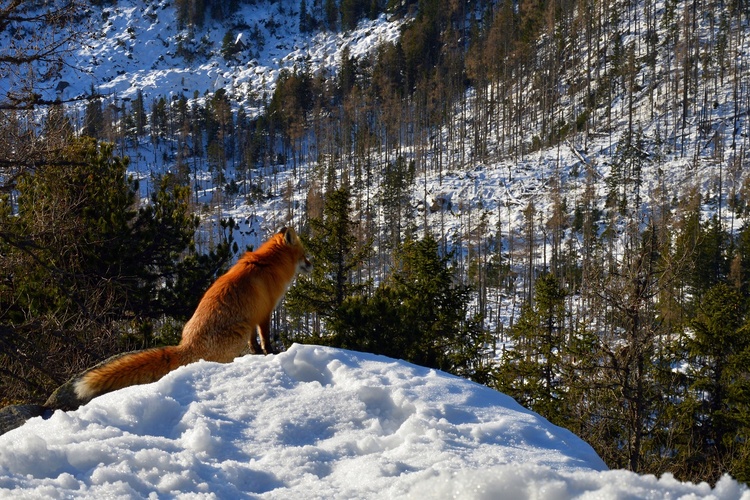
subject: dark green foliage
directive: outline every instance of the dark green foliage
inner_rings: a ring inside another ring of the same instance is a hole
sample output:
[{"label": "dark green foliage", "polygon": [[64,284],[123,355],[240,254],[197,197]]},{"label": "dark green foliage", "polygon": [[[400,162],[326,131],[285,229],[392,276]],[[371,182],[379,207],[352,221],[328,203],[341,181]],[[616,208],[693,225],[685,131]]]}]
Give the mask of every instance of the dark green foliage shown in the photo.
[{"label": "dark green foliage", "polygon": [[730,274],[730,280],[734,282],[735,286],[739,288],[741,293],[746,296],[750,295],[750,224],[746,223],[739,232],[734,241],[736,247],[732,260],[732,268]]},{"label": "dark green foliage", "polygon": [[341,67],[339,71],[338,84],[338,95],[340,100],[349,95],[356,82],[357,63],[355,58],[351,54],[349,47],[345,46],[341,52]]},{"label": "dark green foliage", "polygon": [[152,102],[151,111],[151,119],[150,121],[152,138],[156,140],[165,137],[169,129],[167,106],[166,98],[162,96]]},{"label": "dark green foliage", "polygon": [[[142,208],[137,207],[137,184],[125,176],[127,162],[112,155],[112,147],[85,138],[72,141],[56,163],[43,166],[19,178],[16,216],[12,216],[8,199],[4,200],[0,214],[1,264],[7,273],[0,287],[0,365],[2,369],[0,383],[7,398],[43,398],[50,389],[95,361],[127,349],[175,341],[173,321],[182,322],[188,317],[204,290],[229,257],[230,240],[208,256],[199,257],[194,254],[193,237],[198,222],[189,209],[189,189],[177,184],[171,175],[162,178],[150,204]],[[161,325],[167,326],[166,337],[161,336]]]},{"label": "dark green foliage", "polygon": [[[84,119],[84,134],[93,138],[99,138],[103,129],[104,122],[104,118],[101,99],[95,98],[89,101],[86,105]],[[91,91],[91,95],[95,95],[95,90],[92,85]]]},{"label": "dark green foliage", "polygon": [[130,243],[125,237],[136,214],[135,200],[136,186],[128,183],[125,177],[126,162],[111,156],[111,146],[102,146],[101,152],[95,140],[85,139],[76,142],[64,152],[62,163],[41,168],[37,173],[22,177],[19,181],[18,218],[7,222],[14,224],[13,231],[25,238],[35,248],[34,257],[46,265],[32,267],[40,276],[20,275],[16,284],[20,295],[26,297],[25,306],[33,313],[44,313],[81,304],[84,299],[75,295],[80,288],[99,282],[104,282],[130,266],[120,261],[120,256]]},{"label": "dark green foliage", "polygon": [[414,220],[410,194],[415,178],[415,166],[414,161],[407,162],[403,156],[399,156],[395,161],[386,165],[383,175],[381,196],[386,218],[389,222],[390,237],[389,242],[391,248],[397,248],[403,239],[410,239],[413,232]]},{"label": "dark green foliage", "polygon": [[449,257],[439,255],[437,241],[428,235],[423,240],[407,242],[399,252],[397,265],[387,280],[378,287],[372,297],[353,297],[344,303],[332,325],[335,334],[333,344],[341,347],[381,354],[446,371],[481,381],[486,381],[487,369],[483,362],[484,336],[479,324],[467,318],[470,295],[470,288],[454,283]]},{"label": "dark green foliage", "polygon": [[747,454],[750,449],[750,367],[750,327],[747,316],[747,299],[731,286],[721,283],[709,289],[701,299],[689,331],[685,334],[677,352],[686,363],[682,376],[683,394],[674,416],[680,431],[677,435],[677,455],[674,460],[688,477],[699,475],[710,481],[717,481],[723,472],[730,472],[733,476],[748,480]]},{"label": "dark green foliage", "polygon": [[332,31],[336,30],[337,23],[338,17],[338,11],[337,6],[335,0],[324,0],[324,4],[325,22],[327,28]]},{"label": "dark green foliage", "polygon": [[238,35],[232,30],[228,30],[225,34],[222,40],[221,53],[225,60],[229,61],[234,60],[236,56],[241,50],[241,44],[235,43]]},{"label": "dark green foliage", "polygon": [[402,45],[400,41],[393,44],[383,44],[379,46],[376,55],[376,60],[372,75],[373,85],[373,91],[375,95],[382,99],[392,94],[400,96],[405,94],[406,74],[406,61]]},{"label": "dark green foliage", "polygon": [[343,30],[351,30],[356,28],[358,22],[365,17],[376,18],[380,10],[377,0],[340,0],[341,25]]},{"label": "dark green foliage", "polygon": [[137,94],[136,98],[133,102],[132,112],[133,116],[133,122],[135,129],[135,134],[139,137],[144,135],[146,124],[147,126],[147,115],[145,109],[143,94],[140,89]]},{"label": "dark green foliage", "polygon": [[311,32],[314,24],[314,20],[308,12],[307,7],[305,0],[301,0],[299,8],[299,32],[303,34]]},{"label": "dark green foliage", "polygon": [[210,0],[175,0],[175,4],[177,19],[181,27],[190,26],[197,26],[201,27],[204,23],[207,5]]},{"label": "dark green foliage", "polygon": [[310,220],[310,236],[304,240],[308,250],[314,258],[312,275],[307,279],[301,278],[287,293],[286,306],[298,316],[295,323],[300,330],[305,321],[299,315],[314,315],[322,318],[325,330],[318,329],[320,322],[312,321],[314,327],[305,334],[295,334],[289,341],[318,343],[390,356],[485,381],[488,368],[484,367],[482,355],[485,339],[478,322],[466,319],[470,293],[469,287],[455,284],[449,258],[439,256],[437,243],[430,235],[423,240],[408,242],[399,251],[393,272],[370,296],[363,295],[366,286],[355,282],[353,273],[370,252],[367,245],[360,246],[355,236],[350,206],[351,195],[347,188],[339,188],[327,195],[322,218]]},{"label": "dark green foliage", "polygon": [[[443,22],[439,14],[440,10],[436,8],[424,13],[419,17],[404,32],[400,41],[403,50],[406,72],[407,91],[412,91],[415,87],[418,80],[426,77],[431,68],[437,63],[441,46],[440,42],[441,26]],[[430,3],[437,3],[436,0]]]},{"label": "dark green foliage", "polygon": [[708,221],[701,225],[700,236],[695,249],[694,260],[695,264],[692,279],[695,290],[698,296],[726,279],[729,273],[729,256],[730,238],[716,215]]},{"label": "dark green foliage", "polygon": [[275,90],[267,111],[269,126],[273,131],[278,131],[287,136],[292,135],[294,127],[301,128],[304,124],[308,113],[312,108],[314,103],[313,94],[313,80],[308,72],[295,69],[293,72],[282,70],[277,81]]},{"label": "dark green foliage", "polygon": [[[296,313],[314,314],[329,322],[339,314],[339,310],[347,298],[360,294],[365,286],[354,282],[354,272],[369,253],[368,245],[360,245],[355,235],[355,224],[351,210],[351,194],[348,188],[342,187],[327,194],[322,217],[311,219],[309,237],[303,237],[308,252],[314,257],[312,275],[306,279],[299,279],[287,294],[287,306]],[[313,334],[317,336],[321,333],[317,331]]]},{"label": "dark green foliage", "polygon": [[553,422],[560,424],[564,422],[565,416],[561,410],[561,401],[564,397],[565,390],[561,376],[568,358],[568,332],[565,325],[565,294],[556,278],[551,274],[546,274],[536,281],[533,302],[524,303],[518,322],[511,328],[510,335],[513,346],[505,355],[497,373],[498,389],[509,394],[522,404],[551,418]]}]

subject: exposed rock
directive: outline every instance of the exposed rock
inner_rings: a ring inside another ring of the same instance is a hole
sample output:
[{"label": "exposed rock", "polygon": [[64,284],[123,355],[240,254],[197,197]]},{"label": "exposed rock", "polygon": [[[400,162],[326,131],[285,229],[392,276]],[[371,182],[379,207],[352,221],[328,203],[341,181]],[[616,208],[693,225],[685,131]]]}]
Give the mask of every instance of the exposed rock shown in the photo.
[{"label": "exposed rock", "polygon": [[74,390],[73,383],[79,377],[76,376],[55,390],[45,402],[44,407],[66,411],[71,411],[86,403],[86,401],[81,401],[77,396]]},{"label": "exposed rock", "polygon": [[452,193],[441,193],[433,197],[431,206],[430,207],[430,211],[434,213],[440,211],[452,211]]},{"label": "exposed rock", "polygon": [[18,405],[11,405],[0,409],[0,434],[3,434],[24,424],[28,419],[39,416],[47,418],[51,415],[53,411],[41,405],[31,404],[20,404]]}]

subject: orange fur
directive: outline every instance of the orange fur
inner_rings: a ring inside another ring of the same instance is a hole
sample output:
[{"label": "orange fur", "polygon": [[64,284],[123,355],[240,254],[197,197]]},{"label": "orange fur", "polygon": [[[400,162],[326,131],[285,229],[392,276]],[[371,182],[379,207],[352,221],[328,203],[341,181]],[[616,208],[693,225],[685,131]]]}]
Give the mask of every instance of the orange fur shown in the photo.
[{"label": "orange fur", "polygon": [[301,242],[292,228],[284,228],[253,252],[248,252],[207,290],[190,320],[184,325],[180,345],[134,352],[115,359],[83,374],[74,384],[77,396],[84,401],[104,393],[128,386],[156,381],[174,368],[203,359],[208,361],[231,362],[249,346],[251,353],[271,353],[269,326],[272,312],[280,301],[297,272],[309,272],[311,266]]}]

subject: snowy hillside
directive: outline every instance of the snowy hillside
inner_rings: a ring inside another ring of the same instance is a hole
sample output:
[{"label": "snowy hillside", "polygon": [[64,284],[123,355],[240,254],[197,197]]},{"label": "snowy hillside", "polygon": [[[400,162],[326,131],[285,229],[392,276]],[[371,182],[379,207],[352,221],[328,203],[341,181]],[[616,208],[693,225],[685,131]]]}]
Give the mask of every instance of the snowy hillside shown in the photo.
[{"label": "snowy hillside", "polygon": [[[320,217],[327,189],[345,185],[352,191],[351,220],[360,230],[357,243],[374,251],[346,278],[374,289],[392,270],[399,243],[431,233],[449,257],[456,283],[473,287],[467,316],[479,316],[489,340],[475,348],[499,368],[524,302],[534,305],[534,282],[549,271],[561,278],[566,312],[559,325],[568,340],[591,334],[592,379],[572,379],[576,385],[590,383],[579,402],[597,407],[577,429],[611,465],[607,450],[623,451],[635,437],[679,430],[670,419],[650,421],[691,393],[706,401],[709,395],[688,377],[677,387],[654,384],[653,372],[639,372],[647,353],[675,352],[669,366],[691,375],[684,340],[690,337],[695,284],[689,270],[705,266],[687,240],[677,249],[692,214],[702,223],[715,215],[729,242],[750,220],[750,179],[748,172],[750,97],[750,13],[743,2],[732,3],[733,15],[673,0],[550,2],[529,39],[502,38],[503,1],[483,13],[453,14],[439,40],[439,60],[412,83],[404,75],[420,61],[389,74],[377,46],[397,40],[403,27],[417,25],[416,1],[396,16],[362,21],[355,30],[299,32],[300,0],[245,2],[226,19],[191,27],[178,27],[173,1],[117,0],[86,8],[88,38],[48,85],[43,101],[74,100],[93,92],[106,97],[66,108],[76,132],[85,133],[89,110],[100,111],[96,138],[115,143],[115,153],[129,158],[128,172],[140,181],[142,203],[148,203],[156,178],[169,171],[191,190],[191,206],[203,221],[196,237],[197,252],[207,252],[228,232],[220,221],[232,217],[238,247],[256,246],[284,224],[306,231],[311,217]],[[78,411],[36,420],[0,438],[0,489],[20,488],[31,496],[146,496],[155,490],[166,495],[232,497],[242,493],[264,497],[438,497],[601,498],[749,498],[750,492],[728,477],[711,487],[604,469],[589,447],[489,389],[398,361],[296,344],[279,356],[245,358],[227,367],[202,363],[180,369],[153,386],[132,388],[100,398]],[[269,126],[275,85],[283,69],[303,70],[318,82],[315,104]],[[655,231],[669,273],[653,271],[642,281],[635,254]],[[338,77],[345,46],[353,57],[350,69],[361,87],[344,96]],[[671,470],[679,450],[643,447],[659,457],[658,470]],[[215,102],[225,97],[228,111],[220,135]],[[646,383],[652,391],[628,400],[630,384]],[[288,327],[288,312],[282,303],[273,326]],[[618,428],[613,434],[596,434],[610,418]],[[705,414],[685,412],[685,422],[704,422]],[[727,246],[723,263],[735,262],[735,248]],[[697,452],[682,463],[694,466],[704,459]],[[643,294],[627,287],[643,283],[651,287]],[[612,387],[610,399],[601,399],[600,386]],[[532,386],[519,372],[518,390]],[[124,125],[138,113],[142,126]],[[567,359],[578,370],[578,350]],[[730,272],[722,269],[713,276],[725,280]],[[387,178],[401,164],[400,179]],[[523,341],[533,347],[540,341],[530,336]],[[678,303],[668,302],[679,287]],[[513,23],[522,18],[510,8]]]},{"label": "snowy hillside", "polygon": [[[244,105],[251,113],[257,112],[271,94],[281,70],[307,67],[316,72],[335,73],[343,47],[347,45],[353,55],[360,56],[374,49],[379,43],[396,40],[401,23],[388,23],[383,15],[375,21],[363,21],[357,30],[343,34],[324,31],[309,35],[299,33],[299,2],[294,0],[262,1],[241,5],[231,17],[220,22],[208,17],[205,26],[198,28],[181,28],[178,24],[173,3],[168,1],[120,0],[102,8],[90,7],[91,38],[75,55],[76,65],[65,70],[61,75],[63,97],[72,97],[90,92],[93,87],[97,92],[110,98],[129,101],[141,90],[147,103],[161,96],[170,98],[182,94],[192,99],[194,95],[202,97],[224,88],[235,103]],[[237,47],[230,58],[223,57],[221,50],[228,32]]]},{"label": "snowy hillside", "polygon": [[[243,2],[229,18],[219,21],[207,16],[205,26],[179,27],[174,3],[169,1],[120,0],[88,8],[86,25],[91,34],[84,45],[77,49],[59,75],[59,81],[49,87],[45,99],[76,99],[94,92],[104,96],[104,104],[112,109],[129,109],[140,92],[147,111],[161,98],[172,104],[179,95],[202,107],[219,89],[225,91],[234,112],[241,106],[250,118],[265,111],[282,70],[306,70],[315,75],[335,77],[341,62],[342,51],[347,48],[351,57],[364,59],[381,44],[395,42],[406,19],[390,20],[384,14],[373,20],[364,19],[354,30],[342,32],[323,30],[302,34],[299,30],[299,1],[293,0]],[[187,160],[192,172],[196,201],[208,207],[221,198],[219,210],[205,217],[207,222],[198,239],[199,245],[214,238],[219,218],[233,217],[238,224],[235,238],[241,247],[258,247],[268,235],[287,223],[297,224],[299,220],[288,221],[279,194],[289,182],[294,188],[294,204],[303,205],[307,186],[306,174],[294,175],[288,165],[274,165],[271,176],[260,182],[259,189],[271,195],[258,206],[251,207],[243,192],[234,197],[221,195],[222,186],[215,185],[205,159],[192,157]],[[153,176],[176,168],[176,145],[172,137],[154,143],[154,138],[144,137],[121,143],[117,153],[130,158],[130,173],[140,181],[144,202],[148,202]],[[228,33],[238,49],[229,59],[221,53]],[[241,181],[233,159],[227,167],[225,179]],[[79,129],[84,127],[84,105],[73,116]],[[255,176],[266,174],[259,169]]]},{"label": "snowy hillside", "polygon": [[591,448],[570,432],[554,426],[501,393],[459,378],[385,357],[321,347],[295,345],[282,355],[243,357],[228,365],[200,362],[176,370],[155,384],[132,387],[100,397],[75,412],[56,412],[48,421],[37,418],[0,437],[0,496],[19,498],[151,498],[156,496],[191,498],[460,498],[464,499],[681,498],[749,499],[750,490],[725,477],[712,489],[706,484],[680,483],[667,475],[659,479],[621,471],[609,471]]},{"label": "snowy hillside", "polygon": [[[728,196],[717,191],[738,190],[744,178],[736,166],[721,177],[721,164],[740,165],[747,144],[746,113],[737,107],[737,81],[723,77],[720,87],[702,89],[705,108],[681,120],[682,108],[671,102],[674,54],[657,46],[652,54],[646,35],[655,28],[657,40],[671,36],[665,19],[668,2],[653,2],[658,24],[641,16],[639,3],[624,8],[629,18],[611,30],[621,33],[623,47],[632,50],[636,61],[653,58],[653,66],[642,64],[631,83],[639,89],[631,100],[617,85],[608,102],[587,109],[581,87],[592,72],[606,74],[614,63],[609,56],[568,50],[556,76],[565,84],[557,88],[561,123],[585,117],[597,126],[580,132],[552,147],[535,146],[549,125],[527,116],[511,147],[492,133],[480,152],[477,147],[475,110],[487,106],[479,96],[490,93],[490,89],[470,89],[464,102],[454,107],[451,140],[446,126],[436,148],[413,144],[400,148],[407,161],[414,160],[419,172],[412,187],[410,203],[417,218],[465,254],[465,233],[471,232],[471,221],[485,215],[487,227],[496,228],[506,235],[522,233],[525,222],[523,210],[531,200],[541,221],[551,218],[556,188],[571,208],[585,196],[587,175],[593,178],[596,204],[604,207],[609,191],[606,182],[614,177],[612,166],[618,162],[626,132],[637,129],[644,155],[637,187],[630,178],[627,197],[639,196],[644,214],[668,200],[681,200],[693,186],[708,197]],[[355,30],[341,33],[322,30],[305,35],[299,31],[299,1],[242,3],[230,17],[219,22],[207,15],[204,27],[178,27],[173,3],[165,1],[122,0],[88,9],[91,37],[61,72],[56,91],[62,98],[72,98],[96,91],[115,107],[132,102],[141,91],[147,108],[162,96],[170,102],[179,95],[199,104],[222,88],[235,110],[241,105],[249,116],[256,116],[267,107],[281,69],[304,69],[334,78],[340,68],[342,51],[346,46],[355,60],[362,60],[382,43],[397,41],[406,19],[390,20],[384,14],[375,20],[362,20]],[[312,152],[298,169],[284,163],[253,173],[261,191],[270,195],[251,207],[243,190],[238,196],[221,196],[221,209],[209,218],[232,216],[240,225],[236,235],[241,245],[257,246],[270,232],[287,223],[297,224],[303,217],[312,171],[318,160],[316,138],[309,131],[303,147]],[[132,173],[141,180],[144,197],[148,196],[150,176],[176,167],[174,140],[156,143],[146,138],[121,145],[120,152],[130,157]],[[207,204],[215,203],[222,187],[214,183],[203,158],[189,158],[197,201]],[[695,36],[702,41],[716,39],[718,27],[699,18]],[[522,88],[509,91],[534,108],[539,92],[520,81]],[[226,181],[243,181],[235,168],[244,167],[242,159],[231,158],[225,172]],[[738,64],[740,68],[750,48],[749,37],[738,37]],[[237,48],[231,57],[221,55],[227,36]],[[433,213],[427,208],[441,201],[449,201],[448,209]],[[546,35],[538,45],[540,61],[553,56],[545,51]],[[588,93],[604,93],[604,83],[594,80]],[[293,211],[282,198],[282,192],[291,186]],[[675,17],[688,12],[677,4]],[[570,235],[566,236],[572,246],[580,244]],[[611,42],[603,36],[596,46]],[[387,221],[379,217],[378,223],[386,227]],[[540,265],[549,259],[540,254]],[[375,158],[382,165],[389,159]]]}]

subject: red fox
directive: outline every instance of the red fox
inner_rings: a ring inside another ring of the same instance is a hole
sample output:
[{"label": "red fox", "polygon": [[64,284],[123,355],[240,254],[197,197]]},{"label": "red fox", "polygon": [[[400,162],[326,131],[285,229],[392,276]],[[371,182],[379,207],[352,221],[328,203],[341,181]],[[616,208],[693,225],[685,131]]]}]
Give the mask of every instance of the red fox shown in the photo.
[{"label": "red fox", "polygon": [[99,395],[128,386],[153,382],[180,366],[200,360],[228,363],[241,354],[247,346],[252,354],[271,353],[269,329],[271,315],[298,272],[308,274],[312,267],[301,241],[293,229],[284,227],[257,250],[243,255],[235,265],[209,287],[191,318],[185,325],[179,345],[144,350],[126,354],[85,373],[73,383],[75,391],[82,404]]}]

